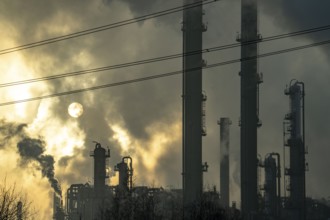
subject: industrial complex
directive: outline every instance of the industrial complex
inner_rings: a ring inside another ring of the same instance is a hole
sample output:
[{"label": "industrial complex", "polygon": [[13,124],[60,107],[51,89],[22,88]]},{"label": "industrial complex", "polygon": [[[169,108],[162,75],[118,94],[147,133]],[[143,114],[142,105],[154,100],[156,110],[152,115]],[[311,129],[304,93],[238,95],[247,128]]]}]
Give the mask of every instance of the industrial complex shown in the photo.
[{"label": "industrial complex", "polygon": [[[241,45],[240,98],[241,105],[239,122],[240,130],[240,159],[241,201],[232,202],[230,198],[230,180],[229,176],[230,162],[230,131],[231,119],[225,116],[220,116],[218,123],[220,130],[220,146],[219,165],[220,192],[216,189],[204,191],[203,185],[203,173],[208,171],[209,164],[202,160],[202,138],[207,134],[205,120],[205,103],[207,98],[202,86],[202,70],[206,62],[202,59],[203,39],[202,35],[208,28],[203,22],[204,13],[202,4],[184,10],[182,26],[183,40],[182,128],[182,189],[169,189],[138,186],[133,182],[134,170],[134,158],[124,154],[122,160],[113,168],[119,175],[118,185],[106,185],[108,161],[110,157],[110,149],[103,148],[100,143],[95,143],[95,147],[90,155],[94,161],[94,183],[73,183],[62,198],[58,194],[54,194],[54,220],[107,219],[186,219],[223,219],[262,220],[303,220],[330,219],[330,205],[306,197],[306,172],[308,168],[305,156],[308,152],[305,143],[305,84],[298,80],[283,82],[283,86],[288,83],[283,93],[288,97],[288,113],[283,116],[283,152],[270,152],[265,155],[258,154],[258,130],[263,126],[259,117],[259,108],[263,104],[259,102],[259,87],[263,80],[263,76],[258,67],[258,43],[262,41],[262,36],[258,29],[258,0],[242,0],[241,13],[241,31],[236,39]],[[200,1],[194,0],[183,0],[186,6]]]}]

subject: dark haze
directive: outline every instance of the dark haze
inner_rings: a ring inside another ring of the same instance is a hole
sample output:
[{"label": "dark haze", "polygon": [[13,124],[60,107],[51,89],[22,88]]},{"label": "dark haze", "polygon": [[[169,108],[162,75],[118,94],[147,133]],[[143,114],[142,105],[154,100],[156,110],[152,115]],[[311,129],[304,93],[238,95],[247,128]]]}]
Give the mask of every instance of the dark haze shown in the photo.
[{"label": "dark haze", "polygon": [[12,138],[16,136],[21,136],[23,133],[23,129],[28,125],[24,124],[20,124],[11,122],[10,123],[5,121],[3,118],[1,121],[0,119],[0,149],[3,148],[5,148],[8,144],[8,143]]},{"label": "dark haze", "polygon": [[38,162],[42,173],[42,176],[47,178],[49,181],[52,187],[58,195],[62,195],[61,189],[57,179],[55,178],[54,167],[54,161],[55,163],[53,156],[44,154],[45,148],[45,143],[43,140],[30,138],[26,137],[17,144],[17,146],[18,150],[23,162],[22,165],[23,165],[30,162],[30,161],[34,161]]},{"label": "dark haze", "polygon": [[46,177],[49,181],[52,187],[57,194],[62,195],[61,188],[58,181],[55,177],[54,168],[54,164],[55,162],[53,156],[44,154],[46,146],[44,141],[40,139],[29,138],[24,129],[28,125],[11,122],[8,122],[3,119],[0,122],[0,148],[4,148],[9,146],[14,141],[18,141],[17,146],[19,154],[21,158],[21,166],[26,166],[30,162],[34,161],[38,162],[38,169],[40,169],[43,177]]}]

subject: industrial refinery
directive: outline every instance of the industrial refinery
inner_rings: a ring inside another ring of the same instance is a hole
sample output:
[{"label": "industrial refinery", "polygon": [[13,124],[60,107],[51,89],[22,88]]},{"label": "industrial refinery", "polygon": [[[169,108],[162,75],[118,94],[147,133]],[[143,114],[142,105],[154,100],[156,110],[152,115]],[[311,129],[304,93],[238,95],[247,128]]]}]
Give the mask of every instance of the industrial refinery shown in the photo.
[{"label": "industrial refinery", "polygon": [[[243,219],[254,220],[319,219],[328,219],[330,212],[330,207],[319,201],[314,201],[306,197],[305,182],[305,175],[307,164],[305,160],[306,148],[304,144],[305,137],[304,106],[304,100],[305,92],[304,83],[292,80],[284,91],[289,99],[289,112],[284,117],[283,125],[284,143],[284,153],[288,154],[289,161],[281,160],[281,154],[272,152],[262,157],[256,157],[255,168],[258,174],[263,169],[263,175],[258,175],[257,183],[262,182],[262,184],[256,186],[256,210],[243,215],[243,210],[237,208],[235,200],[230,204],[229,152],[230,142],[230,126],[233,122],[228,118],[221,118],[218,122],[220,129],[220,193],[216,188],[206,191],[201,188],[198,200],[194,200],[188,205],[184,203],[184,193],[188,189],[168,189],[143,186],[136,186],[133,181],[134,169],[134,158],[125,155],[120,162],[114,167],[114,171],[118,173],[118,185],[106,185],[108,161],[111,157],[110,150],[102,147],[100,143],[95,143],[95,147],[90,155],[94,161],[94,184],[84,183],[76,183],[71,185],[63,198],[54,192],[54,220],[105,219],[224,219],[238,220]],[[201,164],[201,172],[206,170],[207,164]],[[285,181],[281,181],[282,174]],[[65,206],[62,204],[65,199]],[[190,196],[190,191],[186,192]]]},{"label": "industrial refinery", "polygon": [[[220,129],[220,192],[215,188],[211,190],[200,189],[200,193],[196,194],[198,199],[192,199],[189,204],[184,203],[184,192],[191,197],[192,188],[172,189],[157,188],[146,186],[136,186],[133,181],[134,169],[134,158],[125,155],[113,169],[118,175],[118,185],[106,185],[108,165],[111,158],[110,149],[103,148],[100,143],[95,142],[95,148],[90,154],[94,162],[94,183],[76,183],[71,185],[63,198],[54,192],[54,220],[105,219],[231,219],[263,220],[310,219],[328,219],[330,212],[330,207],[323,203],[306,198],[305,179],[305,174],[307,167],[305,156],[307,152],[305,145],[304,99],[305,93],[304,83],[296,80],[291,80],[284,92],[289,97],[289,112],[283,116],[284,152],[287,156],[281,160],[281,153],[271,152],[265,155],[264,159],[260,156],[255,157],[255,169],[258,174],[257,183],[263,182],[256,186],[256,210],[247,212],[244,216],[243,209],[238,209],[234,200],[230,205],[229,151],[230,143],[230,126],[233,122],[228,118],[221,118],[218,122]],[[200,173],[207,171],[207,163],[200,165]],[[259,174],[263,169],[263,175]]]},{"label": "industrial refinery", "polygon": [[[236,207],[236,201],[230,201],[230,131],[231,119],[227,117],[221,117],[218,123],[220,130],[220,146],[219,165],[220,192],[216,189],[205,190],[203,182],[203,173],[208,171],[209,164],[202,161],[202,138],[207,135],[205,122],[207,97],[202,87],[202,72],[206,62],[202,57],[203,43],[203,32],[207,31],[207,26],[203,21],[204,12],[201,4],[183,11],[183,20],[182,24],[183,40],[182,116],[182,189],[172,189],[156,188],[148,186],[136,186],[133,180],[134,170],[134,158],[126,156],[114,167],[114,171],[119,172],[118,185],[106,185],[105,181],[108,177],[106,172],[108,161],[110,157],[110,149],[104,149],[100,143],[96,143],[94,151],[90,154],[94,160],[94,184],[84,183],[76,183],[71,185],[64,198],[54,197],[54,219],[58,220],[99,219],[203,219],[281,220],[297,220],[330,219],[330,207],[317,201],[306,198],[306,171],[308,171],[308,164],[305,157],[307,150],[305,142],[305,83],[294,79],[289,82],[283,82],[283,86],[288,83],[283,93],[288,97],[288,113],[283,116],[283,152],[270,152],[263,156],[258,153],[258,129],[262,129],[262,123],[259,114],[259,109],[263,107],[259,97],[263,75],[259,70],[258,57],[258,44],[263,40],[258,28],[258,6],[257,0],[242,0],[241,7],[241,30],[236,39],[241,45],[240,96],[241,109],[239,122],[240,130],[240,164],[241,194],[240,207]],[[184,0],[184,5],[195,4],[195,0]],[[65,200],[65,207],[61,200]],[[315,209],[322,206],[322,210]]]},{"label": "industrial refinery", "polygon": [[[0,85],[0,114],[4,115],[0,122],[0,175],[4,180],[0,185],[0,220],[46,219],[61,220],[286,220],[330,220],[330,179],[327,169],[330,164],[328,134],[330,130],[329,103],[329,50],[319,47],[329,44],[330,24],[323,25],[316,15],[328,15],[329,1],[316,4],[308,0],[294,1],[268,1],[248,0],[232,1],[202,0],[162,1],[114,0],[72,1],[58,0],[50,6],[39,0],[33,0],[23,7],[8,1],[0,2],[1,28],[4,32],[0,52],[0,66],[6,77]],[[7,194],[16,198],[10,200],[11,218],[5,215]],[[23,191],[14,194],[16,183]]]}]

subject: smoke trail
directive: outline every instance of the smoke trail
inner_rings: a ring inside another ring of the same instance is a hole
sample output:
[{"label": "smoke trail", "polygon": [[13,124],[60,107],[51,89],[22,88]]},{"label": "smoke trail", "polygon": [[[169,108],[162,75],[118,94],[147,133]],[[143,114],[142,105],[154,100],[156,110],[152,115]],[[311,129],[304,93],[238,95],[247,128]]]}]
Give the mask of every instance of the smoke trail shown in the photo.
[{"label": "smoke trail", "polygon": [[26,124],[22,124],[12,123],[7,122],[3,119],[1,120],[0,121],[0,149],[3,148],[5,148],[8,143],[13,137],[22,136],[24,133],[23,129],[27,126]]},{"label": "smoke trail", "polygon": [[60,186],[58,182],[55,178],[54,167],[55,162],[53,156],[44,154],[45,148],[45,142],[42,140],[29,138],[24,129],[27,127],[27,124],[23,124],[8,122],[2,118],[0,121],[0,149],[4,148],[8,145],[10,145],[10,141],[14,139],[19,141],[17,144],[18,152],[22,159],[22,167],[31,161],[37,161],[41,167],[42,176],[48,178],[52,188],[61,196],[61,190]]},{"label": "smoke trail", "polygon": [[37,161],[39,164],[41,168],[42,175],[43,177],[47,177],[51,185],[51,186],[57,194],[61,196],[62,192],[59,184],[57,179],[53,176],[55,176],[54,169],[54,160],[53,156],[44,154],[45,148],[45,142],[42,140],[25,137],[25,138],[18,143],[17,146],[19,153],[22,158],[24,163],[28,163],[30,161]]}]

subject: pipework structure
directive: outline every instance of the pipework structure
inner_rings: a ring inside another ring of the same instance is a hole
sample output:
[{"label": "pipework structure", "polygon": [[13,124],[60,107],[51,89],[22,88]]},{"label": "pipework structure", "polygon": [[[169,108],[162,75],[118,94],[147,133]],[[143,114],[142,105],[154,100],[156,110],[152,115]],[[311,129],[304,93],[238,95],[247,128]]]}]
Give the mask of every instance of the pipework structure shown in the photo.
[{"label": "pipework structure", "polygon": [[182,173],[183,177],[183,189],[184,219],[191,219],[192,212],[198,216],[199,210],[195,207],[200,207],[203,185],[203,173],[207,168],[207,164],[202,165],[202,136],[206,135],[202,125],[203,117],[202,119],[203,111],[202,112],[204,98],[202,91],[202,68],[205,63],[202,58],[202,53],[197,53],[202,50],[202,32],[206,31],[206,27],[203,23],[202,18],[203,16],[202,1],[198,0],[183,0],[184,5],[195,5],[192,7],[183,11],[183,22],[182,26],[183,36],[183,96],[183,169]]},{"label": "pipework structure", "polygon": [[305,149],[305,109],[304,98],[305,94],[304,87],[304,83],[295,80],[291,80],[289,87],[285,91],[285,95],[288,95],[290,99],[290,113],[285,115],[285,129],[284,134],[289,136],[285,138],[285,146],[289,148],[289,163],[290,167],[285,169],[285,175],[289,177],[289,185],[285,187],[289,192],[289,196],[287,206],[286,206],[289,211],[290,215],[290,219],[297,220],[302,220],[306,219],[306,212],[305,205],[306,201],[305,180],[305,173],[306,169],[305,160],[305,155],[307,152]]},{"label": "pipework structure", "polygon": [[229,191],[229,161],[229,157],[230,135],[230,129],[229,127],[232,123],[230,119],[228,118],[220,118],[219,122],[218,120],[218,125],[220,125],[220,187],[221,203],[225,209],[230,207],[230,203],[229,198],[230,198]]},{"label": "pipework structure", "polygon": [[241,137],[240,139],[241,145],[240,149],[241,153],[241,207],[243,219],[253,219],[257,214],[259,210],[258,205],[258,186],[257,137],[257,128],[261,126],[261,123],[259,119],[259,85],[262,81],[262,74],[258,74],[258,61],[257,57],[258,53],[258,44],[261,40],[261,36],[258,32],[258,23],[257,0],[242,0],[241,7],[241,35],[237,39],[241,44],[241,70],[240,74],[241,80],[241,112],[240,125]]}]

